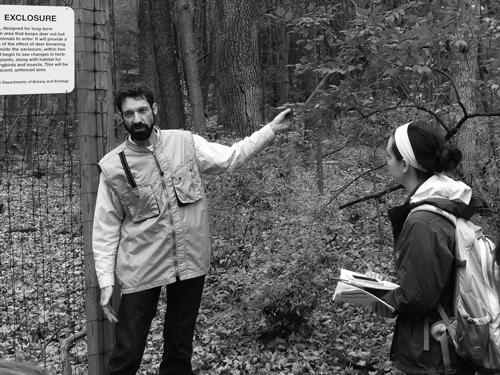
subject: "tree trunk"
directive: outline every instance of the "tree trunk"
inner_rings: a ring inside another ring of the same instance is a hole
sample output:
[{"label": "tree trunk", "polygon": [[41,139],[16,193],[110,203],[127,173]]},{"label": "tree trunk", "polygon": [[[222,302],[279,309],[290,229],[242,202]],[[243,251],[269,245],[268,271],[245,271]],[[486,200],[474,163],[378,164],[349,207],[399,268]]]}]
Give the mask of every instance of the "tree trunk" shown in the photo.
[{"label": "tree trunk", "polygon": [[154,54],[159,90],[158,103],[163,109],[164,128],[171,129],[184,129],[186,125],[186,119],[184,109],[184,103],[178,70],[178,58],[176,45],[174,37],[173,23],[170,4],[170,0],[149,0],[150,8],[152,16],[151,23],[152,27]]},{"label": "tree trunk", "polygon": [[263,93],[261,72],[258,49],[258,24],[257,26],[259,2],[243,0],[216,0],[216,18],[219,25],[216,37],[215,66],[215,86],[217,93],[219,124],[223,126],[225,130],[235,133],[240,136],[248,135],[257,129],[263,122],[263,108],[262,103]]},{"label": "tree trunk", "polygon": [[[464,7],[460,16],[460,25],[454,40],[452,40],[451,58],[453,69],[453,79],[458,91],[459,98],[454,98],[462,103],[469,114],[476,112],[476,106],[473,89],[471,82],[477,80],[478,70],[478,46],[477,41],[473,34],[477,28],[479,20],[480,0],[469,0],[469,7]],[[487,131],[478,119],[469,119],[459,131],[457,141],[457,145],[463,154],[462,171],[466,183],[471,184],[474,176],[479,158],[477,144],[478,138]],[[453,43],[457,40],[464,40],[467,45]],[[460,113],[456,115],[459,119],[464,114]]]},{"label": "tree trunk", "polygon": [[139,77],[140,81],[149,87],[154,92],[155,101],[158,105],[157,125],[163,128],[163,114],[165,110],[165,107],[161,101],[161,96],[159,90],[159,86],[158,73],[155,61],[154,52],[154,41],[152,22],[152,10],[150,4],[150,0],[139,0],[138,9],[138,15],[137,19],[138,25],[138,46],[139,68]]},{"label": "tree trunk", "polygon": [[195,35],[198,35],[197,45],[198,44],[200,58],[199,65],[204,108],[207,109],[211,82],[212,84],[212,79],[214,55],[214,41],[215,23],[213,22],[214,18],[214,7],[211,1],[199,1],[196,3],[195,22]]},{"label": "tree trunk", "polygon": [[203,99],[198,64],[198,56],[193,29],[193,21],[188,0],[176,0],[177,21],[177,25],[179,33],[183,60],[186,73],[186,78],[191,107],[192,118],[194,131],[200,134],[206,134],[206,127],[203,103]]},{"label": "tree trunk", "polygon": [[290,84],[288,62],[289,58],[290,40],[290,36],[286,30],[286,23],[282,21],[278,29],[279,37],[278,65],[278,72],[282,74],[278,78],[278,86],[279,104],[283,104],[288,102],[289,98]]},{"label": "tree trunk", "polygon": [[[318,190],[320,195],[324,195],[324,184],[323,153],[323,141],[325,138],[325,133],[321,123],[321,118],[317,115],[312,116],[306,113],[305,118],[304,128],[310,131],[314,135],[316,142],[316,164]],[[306,103],[311,101],[318,91],[326,82],[329,76],[330,75],[324,76],[322,80],[318,85],[318,74],[311,69],[308,69],[302,74],[302,78],[304,85],[305,92],[308,97]],[[315,42],[309,53],[312,59],[317,58],[317,48]],[[316,34],[316,30],[313,30],[314,35],[313,40],[315,39]]]},{"label": "tree trunk", "polygon": [[139,0],[138,24],[139,36],[139,75],[142,82],[152,89],[155,97],[155,101],[158,105],[157,125],[161,128],[185,128],[185,116],[176,55],[176,49],[173,34],[173,27],[169,0]]}]

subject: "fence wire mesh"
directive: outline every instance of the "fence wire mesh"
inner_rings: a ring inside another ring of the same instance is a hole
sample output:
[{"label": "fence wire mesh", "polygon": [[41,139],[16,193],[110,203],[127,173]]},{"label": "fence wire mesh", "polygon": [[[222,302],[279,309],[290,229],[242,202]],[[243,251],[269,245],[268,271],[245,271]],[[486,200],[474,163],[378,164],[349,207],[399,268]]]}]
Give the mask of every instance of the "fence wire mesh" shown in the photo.
[{"label": "fence wire mesh", "polygon": [[[4,96],[0,105],[0,138],[1,142],[0,187],[0,250],[0,358],[39,364],[46,368],[48,374],[62,374],[60,341],[85,329],[85,280],[83,258],[80,199],[80,170],[76,123],[73,111],[74,98],[67,94],[54,95]],[[86,374],[86,344],[84,339],[76,342],[71,350],[69,359],[74,374]]]}]

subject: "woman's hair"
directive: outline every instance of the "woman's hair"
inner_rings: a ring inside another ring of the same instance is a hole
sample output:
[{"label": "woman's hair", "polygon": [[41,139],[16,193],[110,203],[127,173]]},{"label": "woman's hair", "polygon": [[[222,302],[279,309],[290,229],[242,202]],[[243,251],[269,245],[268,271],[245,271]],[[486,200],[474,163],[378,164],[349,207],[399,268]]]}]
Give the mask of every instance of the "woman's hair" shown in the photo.
[{"label": "woman's hair", "polygon": [[[408,127],[408,135],[415,157],[419,164],[427,170],[427,172],[416,170],[423,177],[428,177],[435,174],[452,171],[458,166],[462,159],[462,152],[455,146],[445,142],[444,138],[434,130],[428,128],[427,124],[422,121],[412,122]],[[398,161],[403,159],[403,158],[395,143],[397,142],[392,142],[392,150]]]},{"label": "woman's hair", "polygon": [[[498,238],[496,243],[493,257],[494,257],[494,261],[499,268],[500,266],[500,238]],[[500,273],[500,268],[499,271]]]},{"label": "woman's hair", "polygon": [[121,88],[116,92],[115,99],[115,104],[119,111],[122,112],[122,105],[124,101],[128,98],[140,99],[144,99],[148,101],[151,108],[154,103],[154,96],[151,90],[145,85],[141,83],[136,83],[134,84],[128,85]]}]

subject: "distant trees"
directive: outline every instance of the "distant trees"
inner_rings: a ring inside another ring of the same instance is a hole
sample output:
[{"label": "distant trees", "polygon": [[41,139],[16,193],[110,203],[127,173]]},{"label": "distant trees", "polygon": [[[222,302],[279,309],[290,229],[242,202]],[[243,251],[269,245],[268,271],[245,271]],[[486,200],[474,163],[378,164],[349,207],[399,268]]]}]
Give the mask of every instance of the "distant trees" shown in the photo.
[{"label": "distant trees", "polygon": [[[164,76],[156,80],[167,82],[161,90],[178,96],[166,102],[189,103],[187,117],[194,128],[203,133],[202,117],[217,114],[218,123],[226,130],[241,135],[250,133],[272,114],[272,108],[290,102],[313,123],[306,127],[314,132],[320,127],[327,133],[332,131],[333,118],[358,116],[368,119],[371,114],[381,114],[392,108],[400,113],[417,110],[405,118],[426,116],[448,132],[457,124],[461,127],[457,138],[465,152],[464,175],[474,173],[478,160],[475,136],[480,142],[486,131],[491,135],[492,128],[483,121],[476,121],[478,108],[490,116],[499,106],[498,93],[499,66],[497,52],[499,36],[498,4],[491,1],[470,0],[408,1],[363,1],[355,3],[346,0],[293,2],[287,0],[275,1],[210,0],[205,2],[181,0],[159,1],[127,0],[132,3],[149,3],[152,11],[158,12],[157,35],[147,44],[156,46],[156,59],[159,52],[166,51],[171,61],[155,66]],[[152,58],[153,52],[140,52],[138,60]],[[357,121],[357,132],[363,132],[364,123]],[[318,91],[317,86],[327,75],[328,79]],[[167,112],[180,113],[180,105],[176,109]],[[160,42],[164,35],[169,42]],[[308,100],[313,90],[316,95]],[[172,73],[168,81],[165,76]]]}]

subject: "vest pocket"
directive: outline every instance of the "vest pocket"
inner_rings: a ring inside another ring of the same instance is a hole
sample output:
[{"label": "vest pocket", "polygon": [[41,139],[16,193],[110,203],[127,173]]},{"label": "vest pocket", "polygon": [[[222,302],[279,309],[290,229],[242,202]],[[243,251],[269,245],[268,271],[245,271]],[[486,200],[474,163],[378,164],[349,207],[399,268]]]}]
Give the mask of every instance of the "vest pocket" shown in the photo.
[{"label": "vest pocket", "polygon": [[146,186],[139,186],[132,190],[122,195],[124,201],[130,213],[133,222],[139,222],[159,215],[159,208],[151,184]]},{"label": "vest pocket", "polygon": [[196,178],[196,172],[191,162],[182,167],[174,173],[172,175],[172,180],[175,191],[178,201],[179,205],[183,205],[193,203],[201,199],[202,198],[201,187],[201,181]]}]

